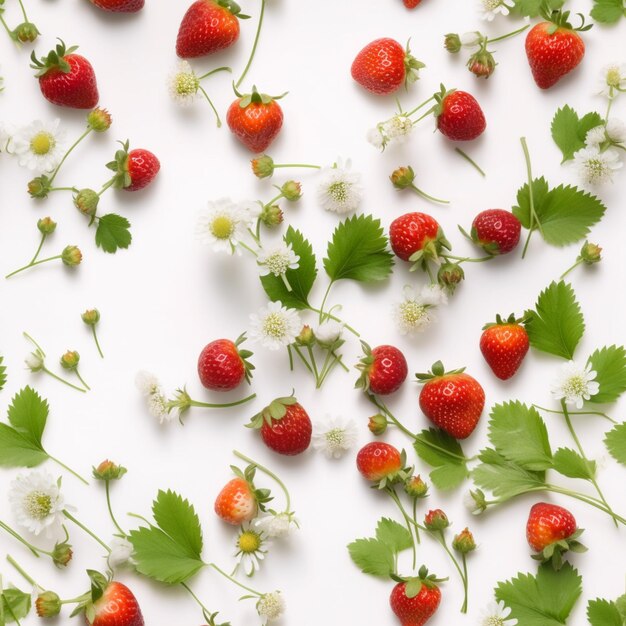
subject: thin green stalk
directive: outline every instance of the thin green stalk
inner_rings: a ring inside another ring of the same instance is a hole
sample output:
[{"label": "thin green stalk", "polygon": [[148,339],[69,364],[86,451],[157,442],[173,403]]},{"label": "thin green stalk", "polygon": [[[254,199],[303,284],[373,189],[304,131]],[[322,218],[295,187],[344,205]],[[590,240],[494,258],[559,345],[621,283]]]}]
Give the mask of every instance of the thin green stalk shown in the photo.
[{"label": "thin green stalk", "polygon": [[113,512],[110,495],[110,481],[106,479],[105,484],[105,490],[107,506],[110,517],[116,529],[125,537],[128,535],[126,534],[117,521],[115,516]]},{"label": "thin green stalk", "polygon": [[417,552],[415,540],[414,541],[413,525],[417,526],[416,522],[410,518],[397,494],[393,488],[391,487],[385,489],[397,506],[403,517],[404,518],[407,529],[411,536],[412,550],[412,566],[414,570],[416,566],[416,558]]},{"label": "thin green stalk", "polygon": [[417,434],[413,433],[409,430],[395,417],[384,403],[380,401],[372,394],[368,392],[367,396],[370,401],[400,430],[405,434],[411,439],[414,440],[417,438]]},{"label": "thin green stalk", "polygon": [[227,408],[240,405],[245,403],[255,398],[257,393],[254,393],[242,399],[233,402],[220,404],[202,402],[191,399],[190,398],[189,405],[190,406],[205,408]]},{"label": "thin green stalk", "polygon": [[106,550],[107,554],[111,554],[111,548],[103,541],[92,531],[84,525],[71,514],[67,510],[63,510],[63,513],[66,518],[71,521],[85,532],[90,536]]},{"label": "thin green stalk", "polygon": [[306,168],[319,169],[323,167],[319,165],[307,164],[295,163],[297,164],[273,164],[273,169],[282,168]]},{"label": "thin green stalk", "polygon": [[40,253],[45,241],[47,237],[47,233],[42,233],[42,235],[41,240],[37,249],[29,264],[30,265],[31,265],[36,261],[39,254]]},{"label": "thin green stalk", "polygon": [[249,457],[236,450],[233,450],[233,454],[240,459],[248,463],[253,465],[262,472],[274,480],[282,490],[286,499],[286,511],[291,513],[291,498],[288,489],[281,479],[273,472],[266,467],[260,464]]},{"label": "thin green stalk", "polygon": [[429,109],[422,115],[413,122],[413,125],[415,125],[421,121],[422,120],[429,116],[435,111],[436,107],[432,107]]},{"label": "thin green stalk", "polygon": [[233,72],[231,68],[227,66],[223,66],[218,68],[217,68],[210,71],[196,78],[200,81],[214,74],[223,71]]},{"label": "thin green stalk", "polygon": [[92,132],[92,128],[89,127],[70,147],[65,154],[57,166],[54,170],[49,179],[49,185],[51,186],[53,182],[61,167],[67,158],[83,139]]},{"label": "thin green stalk", "polygon": [[97,192],[97,195],[100,196],[109,188],[115,183],[116,178],[114,176],[113,178],[103,185],[99,192]]},{"label": "thin green stalk", "polygon": [[487,39],[487,43],[493,43],[507,39],[512,37],[523,32],[529,28],[531,24],[528,24],[514,31],[504,35],[491,39]]},{"label": "thin green stalk", "polygon": [[320,306],[319,313],[319,323],[322,323],[324,320],[324,316],[326,315],[324,312],[325,305],[331,290],[333,283],[334,282],[330,281],[326,290],[323,297],[322,302]]},{"label": "thin green stalk", "polygon": [[28,264],[6,275],[5,280],[17,274],[30,268],[44,263],[62,258],[62,255],[58,255],[44,259],[35,261]]},{"label": "thin green stalk", "polygon": [[89,482],[79,474],[66,465],[58,459],[48,454],[48,458],[55,463],[74,476],[86,485],[89,485]]},{"label": "thin green stalk", "polygon": [[543,231],[541,223],[536,213],[534,201],[533,184],[532,170],[530,156],[525,136],[520,139],[523,150],[527,171],[529,194],[530,217],[529,232],[522,254],[522,258],[524,258],[527,250],[531,235],[536,225],[540,232],[543,234]]},{"label": "thin green stalk", "polygon": [[77,367],[75,370],[76,375],[80,381],[87,390],[91,390],[90,386],[85,382],[79,371]]},{"label": "thin green stalk", "polygon": [[465,601],[462,608],[461,612],[466,614],[468,607],[469,583],[466,554],[464,552],[462,555],[462,561],[464,577],[464,587]]},{"label": "thin green stalk", "polygon": [[41,553],[49,555],[52,554],[44,550],[38,548],[31,544],[4,522],[0,521],[0,527],[30,550],[31,553],[39,559]]},{"label": "thin green stalk", "polygon": [[240,77],[236,83],[234,88],[238,88],[244,79],[248,72],[250,68],[256,52],[259,40],[262,27],[265,9],[266,0],[261,0],[261,8],[259,16],[259,19],[251,53],[247,63]]},{"label": "thin green stalk", "polygon": [[292,288],[287,278],[285,273],[283,273],[280,275],[287,291],[291,292],[292,290]]},{"label": "thin green stalk", "polygon": [[74,389],[83,393],[86,393],[86,389],[80,387],[72,383],[57,375],[44,366],[41,370],[49,375],[55,379]]},{"label": "thin green stalk", "polygon": [[309,354],[310,360],[313,370],[314,378],[315,376],[316,385],[318,385],[319,381],[319,373],[314,353],[312,348],[309,344],[306,347]]},{"label": "thin green stalk", "polygon": [[[324,316],[328,319],[342,323],[345,329],[352,333],[352,334],[358,338],[361,336],[359,332],[356,331],[353,327],[346,323],[340,318],[330,313],[324,312]],[[316,307],[309,306],[308,309],[312,312],[320,314],[322,313],[322,309],[314,308]]]},{"label": "thin green stalk", "polygon": [[446,259],[452,259],[462,263],[463,262],[484,262],[489,261],[494,259],[494,255],[490,255],[483,257],[476,258],[466,257],[460,257],[453,255],[443,254],[439,255]]},{"label": "thin green stalk", "polygon": [[198,88],[202,93],[209,104],[216,118],[216,124],[219,129],[222,125],[221,119],[217,110],[214,104],[206,91],[203,87],[199,85]]},{"label": "thin green stalk", "polygon": [[585,261],[582,258],[578,260],[568,269],[560,276],[560,279],[562,279],[575,269],[577,267]]},{"label": "thin green stalk", "polygon": [[17,47],[17,43],[14,38],[11,30],[2,16],[2,12],[0,12],[0,21],[5,29],[8,35],[11,39],[16,45]]},{"label": "thin green stalk", "polygon": [[23,3],[22,0],[18,0],[24,19],[25,22],[29,22],[27,14]]},{"label": "thin green stalk", "polygon": [[425,106],[430,102],[434,100],[435,98],[436,97],[432,96],[410,111],[403,114],[407,117],[409,117],[418,111]]},{"label": "thin green stalk", "polygon": [[456,146],[455,151],[456,152],[467,161],[479,172],[481,176],[486,177],[486,174],[482,168],[466,153],[462,150]]},{"label": "thin green stalk", "polygon": [[209,610],[192,590],[185,582],[180,582],[181,586],[188,592],[198,605],[202,608],[203,615],[209,622],[211,614]]},{"label": "thin green stalk", "polygon": [[211,562],[207,565],[212,568],[219,573],[224,577],[236,585],[248,592],[259,598],[263,596],[261,593],[245,585],[231,576],[225,572],[214,563]]},{"label": "thin green stalk", "polygon": [[78,192],[79,190],[75,187],[52,187],[48,189],[49,192],[58,191],[65,191]]},{"label": "thin green stalk", "polygon": [[410,187],[415,193],[422,197],[436,203],[447,204],[451,203],[447,200],[439,199],[424,192],[413,184]]},{"label": "thin green stalk", "polygon": [[[596,411],[569,411],[569,415],[595,415],[603,417],[608,420],[614,424],[619,423],[608,415],[604,413]],[[545,412],[563,415],[563,412],[561,411],[550,409],[534,404],[532,406],[536,408]]]},{"label": "thin green stalk", "polygon": [[21,567],[11,555],[7,555],[6,558],[7,560],[28,583],[34,588],[39,589],[44,589]]},{"label": "thin green stalk", "polygon": [[467,613],[468,595],[467,596],[468,589],[468,585],[463,571],[456,558],[449,548],[443,531],[439,531],[439,535],[438,540],[452,561],[459,574],[463,583],[464,589],[464,602],[461,609],[461,613]]},{"label": "thin green stalk", "polygon": [[242,247],[248,251],[256,257],[258,257],[258,253],[242,241],[237,241],[238,245]]},{"label": "thin green stalk", "polygon": [[263,205],[263,208],[267,208],[271,206],[277,202],[279,200],[284,197],[284,194],[281,192],[273,198]]},{"label": "thin green stalk", "polygon": [[551,484],[547,484],[541,488],[531,490],[536,491],[546,490],[568,496],[590,505],[606,513],[613,518],[613,520],[625,525],[626,525],[626,519],[605,506],[601,501],[593,497],[582,494]]},{"label": "thin green stalk", "polygon": [[101,358],[105,358],[99,342],[96,331],[95,326],[96,325],[92,325],[91,327],[94,340],[98,351]]},{"label": "thin green stalk", "polygon": [[330,370],[329,365],[330,363],[331,367],[335,364],[334,360],[331,364],[330,361],[332,355],[331,351],[327,350],[326,356],[323,363],[320,373],[316,388],[320,388],[324,381]]},{"label": "thin green stalk", "polygon": [[292,347],[298,356],[299,356],[303,363],[312,375],[315,375],[311,366],[304,355],[302,353],[300,349],[297,345],[293,344],[293,345],[288,347]]}]

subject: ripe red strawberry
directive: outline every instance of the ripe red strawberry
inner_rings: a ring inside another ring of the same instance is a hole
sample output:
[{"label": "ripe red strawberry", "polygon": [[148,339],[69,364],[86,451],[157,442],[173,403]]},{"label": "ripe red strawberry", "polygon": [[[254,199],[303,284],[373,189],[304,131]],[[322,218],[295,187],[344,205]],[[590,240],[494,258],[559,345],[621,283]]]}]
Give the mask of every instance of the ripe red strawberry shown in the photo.
[{"label": "ripe red strawberry", "polygon": [[578,529],[574,516],[565,508],[549,503],[537,503],[531,508],[527,524],[526,532],[527,540],[530,546],[536,553],[533,558],[542,562],[550,561],[555,569],[559,570],[563,563],[562,555],[569,550],[576,552],[583,552],[587,549],[577,540],[584,530]]},{"label": "ripe red strawberry", "polygon": [[403,0],[403,3],[405,7],[409,9],[413,9],[417,7],[421,2],[421,0]]},{"label": "ripe red strawberry", "polygon": [[243,477],[238,476],[229,481],[223,488],[218,495],[215,501],[214,508],[216,514],[224,521],[229,524],[237,526],[249,521],[255,518],[258,512],[258,505],[253,485]]},{"label": "ripe red strawberry", "polygon": [[31,67],[37,71],[35,75],[38,79],[41,92],[48,101],[59,106],[82,109],[92,109],[98,104],[99,94],[94,69],[87,59],[80,55],[74,53],[78,46],[67,48],[62,40],[46,57],[37,60],[34,50],[31,55],[32,62]]},{"label": "ripe red strawberry", "polygon": [[128,13],[133,12],[137,12],[143,8],[146,0],[90,0],[94,5],[108,12],[123,12]]},{"label": "ripe red strawberry", "polygon": [[441,591],[437,585],[438,579],[432,575],[428,575],[427,568],[423,567],[419,571],[419,576],[399,583],[394,588],[390,596],[390,605],[392,610],[398,618],[402,626],[422,626],[432,617],[437,610],[441,601]]},{"label": "ripe red strawberry", "polygon": [[294,396],[289,396],[275,399],[259,413],[255,415],[247,426],[251,428],[260,429],[263,441],[269,448],[280,454],[292,456],[302,453],[309,447],[312,433],[312,423],[304,408],[299,404]]},{"label": "ripe red strawberry", "polygon": [[482,109],[474,97],[467,92],[456,90],[447,91],[442,87],[441,92],[435,95],[438,104],[435,113],[437,120],[437,127],[442,134],[454,141],[466,141],[475,139],[483,133],[486,127],[486,121]]},{"label": "ripe red strawberry", "polygon": [[356,56],[351,67],[351,74],[354,80],[370,92],[381,95],[391,94],[398,90],[401,86],[410,84],[418,80],[418,70],[425,66],[411,55],[408,45],[404,48],[395,40],[388,38],[380,38],[366,45]]},{"label": "ripe red strawberry", "polygon": [[239,37],[240,31],[239,18],[248,17],[240,14],[240,8],[233,0],[197,0],[188,9],[183,18],[179,28],[176,44],[176,52],[179,57],[187,59],[203,56],[229,47],[235,43]]},{"label": "ripe red strawberry", "polygon": [[92,626],[144,626],[144,619],[136,598],[127,586],[119,582],[109,580],[99,573],[89,569],[88,573],[91,581],[91,589],[77,606],[77,610],[84,610],[86,622]]},{"label": "ripe red strawberry", "polygon": [[419,397],[420,408],[425,415],[437,426],[453,437],[460,439],[464,439],[470,436],[477,425],[485,404],[485,393],[480,384],[472,377],[464,373],[464,369],[445,372],[443,365],[439,360],[432,367],[431,373],[423,374],[416,374],[417,379],[424,384]]},{"label": "ripe red strawberry", "polygon": [[263,152],[275,139],[282,127],[283,121],[283,111],[276,100],[284,96],[273,97],[259,93],[254,86],[252,93],[247,95],[240,96],[230,106],[227,113],[227,122],[231,131],[250,151],[258,153]]},{"label": "ripe red strawberry", "polygon": [[253,354],[248,350],[241,350],[239,347],[246,338],[244,333],[234,342],[228,339],[218,339],[207,344],[200,354],[198,361],[198,375],[203,386],[208,389],[220,391],[227,391],[238,387],[244,379],[249,383],[254,366],[246,360]]},{"label": "ripe red strawberry", "polygon": [[445,238],[443,231],[437,221],[429,215],[417,212],[405,214],[395,219],[391,224],[389,230],[390,244],[395,254],[404,261],[418,261],[430,258],[437,258],[442,248],[450,248],[449,244]]},{"label": "ripe red strawberry", "polygon": [[480,349],[487,363],[497,377],[502,380],[508,380],[517,372],[529,349],[529,338],[526,330],[522,324],[512,315],[505,321],[497,314],[496,323],[487,324],[484,328],[480,341]]},{"label": "ripe red strawberry", "polygon": [[361,341],[364,354],[357,366],[361,374],[355,385],[356,389],[361,387],[364,391],[379,395],[387,395],[397,391],[407,377],[408,369],[406,360],[402,352],[394,346],[384,345],[371,349],[369,345]]},{"label": "ripe red strawberry", "polygon": [[508,253],[515,249],[519,242],[521,230],[521,223],[517,217],[509,211],[498,209],[489,209],[479,213],[472,222],[471,235],[472,241],[481,247],[488,253],[494,255],[499,255]]},{"label": "ripe red strawberry", "polygon": [[534,26],[527,35],[525,45],[528,61],[536,84],[542,89],[546,89],[554,85],[563,77],[579,65],[585,55],[585,45],[577,30],[587,30],[590,26],[585,27],[583,18],[583,24],[575,31],[568,21],[569,12],[555,12],[551,15],[544,16],[551,21],[544,21]]},{"label": "ripe red strawberry", "polygon": [[160,163],[157,157],[150,151],[143,149],[134,149],[129,151],[129,142],[121,143],[122,149],[116,152],[114,161],[107,164],[107,167],[115,172],[114,182],[114,186],[128,191],[136,191],[142,189],[151,183],[158,173],[160,169]]},{"label": "ripe red strawberry", "polygon": [[411,468],[406,468],[406,455],[390,444],[383,442],[375,441],[365,445],[358,453],[356,461],[358,470],[365,479],[371,482],[378,483],[381,488],[396,481],[404,481],[408,479],[411,473]]}]

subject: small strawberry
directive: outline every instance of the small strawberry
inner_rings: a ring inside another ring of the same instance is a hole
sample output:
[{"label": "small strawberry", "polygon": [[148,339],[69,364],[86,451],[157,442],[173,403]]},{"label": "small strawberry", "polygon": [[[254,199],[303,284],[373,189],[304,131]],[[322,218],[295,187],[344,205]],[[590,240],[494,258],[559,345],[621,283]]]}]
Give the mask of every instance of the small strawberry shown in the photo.
[{"label": "small strawberry", "polygon": [[397,584],[392,591],[390,598],[391,609],[398,618],[402,626],[422,626],[432,617],[437,610],[441,601],[441,592],[437,584],[443,580],[428,574],[428,570],[423,565],[419,571],[418,576],[405,579]]},{"label": "small strawberry", "polygon": [[118,12],[131,13],[140,11],[144,6],[146,0],[90,0],[92,4],[105,11],[110,12]]},{"label": "small strawberry", "polygon": [[245,333],[234,342],[228,339],[221,339],[215,340],[206,345],[199,356],[197,368],[200,381],[205,388],[220,391],[227,391],[238,387],[244,379],[249,383],[251,378],[251,372],[255,367],[247,360],[253,353],[248,350],[242,350],[238,347],[245,342]]},{"label": "small strawberry", "polygon": [[176,44],[176,52],[178,56],[185,59],[199,57],[230,47],[238,40],[240,32],[239,19],[250,17],[240,13],[240,8],[233,0],[198,0],[189,7],[182,20],[179,29]]},{"label": "small strawberry", "polygon": [[381,489],[395,482],[405,482],[412,475],[412,468],[406,468],[406,455],[404,451],[400,451],[389,443],[376,441],[365,445],[358,453],[356,459],[357,469],[365,479],[377,485]]},{"label": "small strawberry", "polygon": [[584,530],[578,529],[574,516],[565,508],[549,503],[537,503],[531,509],[527,523],[526,534],[529,545],[536,553],[533,558],[542,562],[550,562],[556,571],[563,566],[563,554],[569,550],[576,552],[584,552],[588,549],[577,540]]},{"label": "small strawberry", "polygon": [[238,477],[229,481],[222,489],[219,493],[215,501],[214,508],[215,512],[223,521],[236,526],[255,518],[258,512],[258,504],[254,494],[254,489],[244,478]]},{"label": "small strawberry", "polygon": [[487,363],[497,377],[502,380],[508,380],[517,372],[529,349],[529,339],[526,329],[512,314],[505,322],[501,316],[497,314],[496,323],[490,323],[485,326],[480,339],[480,349]]},{"label": "small strawberry", "polygon": [[470,436],[474,430],[481,416],[485,402],[485,394],[483,388],[474,378],[464,373],[464,368],[446,373],[442,363],[438,361],[432,367],[431,372],[424,374],[415,374],[419,381],[424,385],[420,393],[419,400],[421,410],[434,424],[453,437],[460,439],[464,439]]},{"label": "small strawberry", "polygon": [[437,102],[434,112],[437,120],[437,128],[446,137],[454,141],[466,141],[475,139],[483,133],[486,127],[486,121],[482,109],[474,97],[466,92],[458,90],[447,91],[442,84],[441,91],[434,96]]},{"label": "small strawberry", "polygon": [[564,76],[569,73],[579,65],[585,55],[585,45],[582,39],[576,31],[584,31],[590,29],[591,25],[585,26],[583,16],[580,28],[574,29],[568,20],[569,12],[554,11],[550,13],[544,13],[543,17],[547,20],[536,25],[530,30],[526,38],[525,48],[528,60],[534,80],[541,89],[547,89],[555,84]]},{"label": "small strawberry", "polygon": [[31,67],[37,71],[35,75],[38,79],[41,92],[48,101],[59,106],[82,109],[92,109],[98,104],[99,94],[94,69],[87,59],[80,55],[74,53],[78,46],[66,48],[64,42],[59,39],[60,43],[48,55],[37,60],[34,50],[31,55],[32,62]]},{"label": "small strawberry", "polygon": [[494,255],[506,254],[515,249],[519,242],[521,230],[521,223],[517,217],[509,211],[498,209],[489,209],[479,213],[473,220],[470,235],[471,240],[489,254]]},{"label": "small strawberry", "polygon": [[421,0],[403,0],[403,3],[405,7],[409,9],[413,9],[417,7],[421,2]]},{"label": "small strawberry", "polygon": [[403,354],[398,348],[388,345],[384,345],[371,349],[369,345],[361,341],[364,354],[356,368],[360,370],[361,374],[355,385],[356,388],[361,388],[366,392],[378,395],[388,395],[398,390],[407,377],[408,371],[407,363]]},{"label": "small strawberry", "polygon": [[411,55],[409,47],[404,48],[395,40],[388,38],[380,38],[366,45],[356,56],[351,67],[351,74],[353,79],[368,91],[380,95],[384,95],[394,93],[403,85],[407,86],[418,79],[418,70],[426,66]]},{"label": "small strawberry", "polygon": [[134,149],[129,151],[129,141],[123,143],[121,141],[122,149],[116,152],[114,161],[107,164],[107,167],[116,173],[113,184],[114,187],[123,189],[127,191],[136,191],[142,189],[151,183],[158,173],[160,169],[160,163],[157,157],[150,151],[143,149]]},{"label": "small strawberry", "polygon": [[304,409],[293,396],[278,398],[273,401],[259,413],[255,415],[247,426],[251,428],[260,429],[263,441],[269,448],[280,454],[292,456],[302,453],[309,447],[312,433],[312,422]]},{"label": "small strawberry", "polygon": [[250,151],[258,153],[263,152],[274,140],[282,128],[283,120],[283,112],[277,101],[285,95],[274,97],[259,93],[254,86],[251,94],[243,95],[236,92],[238,97],[230,106],[227,113],[227,122],[231,131]]},{"label": "small strawberry", "polygon": [[450,249],[450,245],[437,221],[426,213],[412,212],[403,215],[395,219],[391,224],[389,230],[390,244],[394,252],[400,259],[417,263],[431,259],[438,259],[442,248]]}]

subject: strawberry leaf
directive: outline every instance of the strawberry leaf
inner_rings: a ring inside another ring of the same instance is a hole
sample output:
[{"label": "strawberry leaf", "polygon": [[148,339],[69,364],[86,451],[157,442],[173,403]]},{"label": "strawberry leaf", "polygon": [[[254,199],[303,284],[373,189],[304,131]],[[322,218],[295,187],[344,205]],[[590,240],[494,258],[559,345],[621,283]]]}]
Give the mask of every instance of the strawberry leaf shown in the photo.
[{"label": "strawberry leaf", "polygon": [[626,9],[623,0],[594,0],[594,6],[590,14],[593,19],[597,22],[609,24],[613,24],[619,21],[621,18],[626,16]]},{"label": "strawberry leaf", "polygon": [[614,602],[602,599],[596,599],[588,601],[587,612],[588,621],[593,626],[623,626],[624,622],[616,604]]},{"label": "strawberry leaf", "polygon": [[6,367],[7,366],[3,365],[4,357],[0,356],[0,390],[2,390],[3,389],[7,379],[6,372]]},{"label": "strawberry leaf", "polygon": [[589,358],[588,362],[592,370],[596,372],[596,376],[595,380],[599,383],[599,392],[590,398],[590,402],[601,403],[607,403],[616,401],[626,390],[626,348],[614,345],[596,350]]},{"label": "strawberry leaf", "polygon": [[572,478],[578,478],[588,480],[595,478],[597,466],[595,461],[591,460],[587,461],[575,451],[568,448],[559,448],[555,453],[553,458],[554,464],[554,469],[562,475]]},{"label": "strawberry leaf", "polygon": [[169,490],[165,492],[160,490],[153,504],[153,515],[158,526],[181,546],[185,548],[190,555],[199,559],[201,555],[203,547],[202,531],[198,517],[192,505],[178,494]]},{"label": "strawberry leaf", "polygon": [[391,574],[395,573],[395,554],[393,549],[385,542],[374,538],[359,539],[348,545],[348,550],[353,561],[358,568],[364,573],[385,578],[390,578]]},{"label": "strawberry leaf", "polygon": [[393,552],[397,553],[412,547],[413,543],[413,539],[407,528],[395,521],[387,518],[381,518],[378,523],[376,530],[376,538],[390,547]]},{"label": "strawberry leaf", "polygon": [[623,465],[626,465],[626,421],[616,426],[606,434],[604,442],[609,452],[614,459]]},{"label": "strawberry leaf", "polygon": [[560,9],[564,5],[564,0],[513,0],[513,10],[523,17],[536,17],[540,15],[541,11],[545,8],[548,13],[554,10]]},{"label": "strawberry leaf", "polygon": [[415,451],[422,460],[435,468],[430,473],[430,477],[436,488],[443,490],[449,490],[458,487],[469,475],[462,447],[458,441],[446,433],[438,429],[430,428],[419,433],[414,442]]},{"label": "strawberry leaf", "polygon": [[16,588],[1,589],[1,603],[0,616],[2,616],[2,620],[0,623],[13,623],[26,617],[30,611],[32,602],[31,593],[26,593]]},{"label": "strawberry leaf", "polygon": [[96,245],[108,253],[114,253],[120,248],[127,249],[132,241],[132,236],[130,232],[130,222],[125,218],[116,214],[107,214],[98,218],[98,223],[95,237]]},{"label": "strawberry leaf", "polygon": [[578,115],[575,110],[568,105],[557,110],[552,122],[551,131],[553,139],[563,154],[563,158],[562,162],[573,159],[575,152],[585,147],[585,141],[588,131],[597,126],[603,123],[602,117],[596,112],[590,112],[579,119]]}]

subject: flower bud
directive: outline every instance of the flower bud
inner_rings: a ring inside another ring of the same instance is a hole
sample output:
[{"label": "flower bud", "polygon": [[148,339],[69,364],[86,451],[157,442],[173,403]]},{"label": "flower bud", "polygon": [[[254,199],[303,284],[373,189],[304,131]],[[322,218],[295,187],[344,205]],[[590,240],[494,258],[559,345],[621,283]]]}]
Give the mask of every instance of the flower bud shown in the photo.
[{"label": "flower bud", "polygon": [[70,545],[66,542],[56,544],[52,552],[52,559],[54,563],[57,567],[66,567],[72,559],[73,553]]},{"label": "flower bud", "polygon": [[100,318],[100,312],[96,309],[92,309],[90,310],[86,310],[83,314],[82,312],[81,318],[84,323],[89,326],[95,326],[99,322]]},{"label": "flower bud", "polygon": [[46,198],[50,190],[50,184],[49,179],[46,175],[42,175],[33,179],[28,183],[27,188],[29,195],[34,198]]},{"label": "flower bud", "polygon": [[411,166],[403,166],[405,167],[400,167],[393,171],[390,177],[392,184],[398,189],[405,189],[411,187],[415,178],[414,171]]},{"label": "flower bud", "polygon": [[438,280],[440,285],[447,287],[452,293],[456,287],[464,278],[464,272],[461,266],[455,263],[443,263],[438,272]]},{"label": "flower bud", "polygon": [[70,266],[76,266],[80,264],[82,260],[82,254],[80,250],[77,246],[69,245],[64,248],[61,255],[63,264]]},{"label": "flower bud", "polygon": [[291,180],[284,183],[280,189],[281,192],[286,200],[291,201],[297,201],[302,197],[301,184],[298,182]]},{"label": "flower bud", "polygon": [[44,368],[44,359],[43,354],[38,349],[28,355],[25,359],[25,363],[27,367],[30,371],[34,373],[40,371]]},{"label": "flower bud", "polygon": [[460,37],[460,42],[462,46],[467,47],[474,47],[479,45],[485,40],[484,36],[478,31],[472,31],[463,33]]},{"label": "flower bud", "polygon": [[421,479],[420,475],[409,477],[405,483],[404,487],[406,494],[413,498],[418,499],[427,497],[428,493],[428,485]]},{"label": "flower bud", "polygon": [[56,228],[57,223],[49,217],[44,217],[46,218],[39,219],[37,223],[37,227],[42,234],[48,235],[54,232]]},{"label": "flower bud", "polygon": [[76,207],[82,214],[90,216],[95,216],[100,198],[98,194],[94,190],[86,188],[79,191],[74,198],[74,203]]},{"label": "flower bud", "polygon": [[443,530],[448,527],[450,523],[445,513],[440,509],[436,509],[428,512],[425,517],[424,524],[428,530],[435,531],[439,531]]},{"label": "flower bud", "polygon": [[109,112],[105,109],[98,107],[90,112],[87,117],[87,123],[89,128],[96,132],[104,132],[109,129],[112,123],[112,118]]},{"label": "flower bud", "polygon": [[278,205],[273,205],[269,206],[264,206],[260,216],[262,223],[266,226],[270,227],[280,225],[283,221],[283,213]]},{"label": "flower bud", "polygon": [[462,554],[466,554],[476,549],[476,544],[473,535],[466,527],[463,531],[454,537],[452,544],[453,548],[458,552]]},{"label": "flower bud", "polygon": [[33,23],[28,22],[24,22],[16,27],[12,32],[12,37],[16,40],[22,43],[31,43],[35,41],[40,33],[37,28]]},{"label": "flower bud", "polygon": [[475,490],[471,490],[467,492],[463,499],[465,505],[471,514],[476,515],[480,515],[487,509],[487,505],[484,492],[479,489]]},{"label": "flower bud", "polygon": [[119,479],[127,472],[126,468],[116,464],[109,460],[105,460],[96,467],[93,468],[93,475],[95,479],[106,481]]},{"label": "flower bud", "polygon": [[468,70],[478,77],[487,78],[495,71],[496,63],[491,53],[486,50],[482,50],[471,56],[467,64]]},{"label": "flower bud", "polygon": [[251,165],[254,175],[261,179],[272,176],[274,171],[274,161],[270,156],[266,155],[261,156],[251,160]]},{"label": "flower bud", "polygon": [[309,325],[304,325],[301,330],[300,334],[296,337],[296,341],[297,345],[302,346],[312,346],[315,342],[315,336],[312,329]]},{"label": "flower bud", "polygon": [[71,370],[76,369],[78,365],[80,360],[80,354],[76,351],[67,351],[60,357],[60,365],[65,369]]},{"label": "flower bud", "polygon": [[601,256],[602,248],[596,244],[591,243],[587,241],[582,247],[580,254],[580,257],[582,261],[589,265],[594,264],[600,262],[602,258]]},{"label": "flower bud", "polygon": [[386,416],[381,414],[377,414],[370,417],[368,425],[370,432],[376,436],[382,435],[387,429],[388,423]]},{"label": "flower bud", "polygon": [[458,53],[461,49],[462,45],[461,40],[458,34],[454,33],[450,33],[445,36],[444,43],[444,47],[448,52],[453,53]]},{"label": "flower bud", "polygon": [[51,591],[45,591],[38,596],[35,601],[35,606],[37,615],[42,618],[49,618],[54,617],[60,614],[62,605],[59,596],[55,593]]}]

